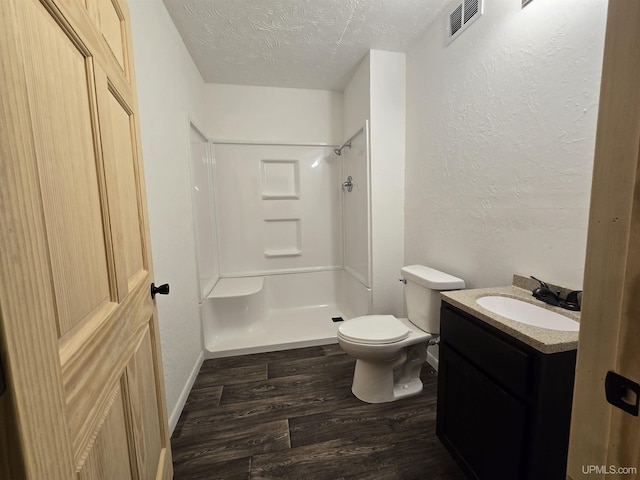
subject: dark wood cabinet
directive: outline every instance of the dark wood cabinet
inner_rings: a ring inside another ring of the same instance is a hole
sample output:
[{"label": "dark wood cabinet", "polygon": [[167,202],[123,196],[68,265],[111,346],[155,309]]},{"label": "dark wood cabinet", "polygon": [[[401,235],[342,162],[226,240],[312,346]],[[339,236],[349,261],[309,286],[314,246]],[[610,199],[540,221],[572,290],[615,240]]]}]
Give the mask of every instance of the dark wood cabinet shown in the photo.
[{"label": "dark wood cabinet", "polygon": [[439,357],[438,390],[437,435],[470,478],[482,480],[544,480],[565,479],[576,354],[576,350],[549,354],[545,354],[443,301],[441,312],[441,337]]}]

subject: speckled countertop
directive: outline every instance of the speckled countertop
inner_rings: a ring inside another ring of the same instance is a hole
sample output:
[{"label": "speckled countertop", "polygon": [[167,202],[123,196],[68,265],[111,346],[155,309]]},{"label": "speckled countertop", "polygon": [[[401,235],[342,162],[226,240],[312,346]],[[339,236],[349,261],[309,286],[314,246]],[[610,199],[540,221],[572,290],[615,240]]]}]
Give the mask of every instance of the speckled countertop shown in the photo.
[{"label": "speckled countertop", "polygon": [[[558,331],[528,325],[520,323],[494,313],[477,304],[476,300],[484,296],[495,295],[514,298],[531,303],[574,319],[580,321],[580,313],[566,310],[561,308],[548,305],[532,297],[531,290],[517,287],[511,286],[487,288],[442,292],[441,297],[448,303],[464,311],[536,349],[546,354],[566,351],[576,349],[578,344],[578,332]],[[520,278],[514,277],[514,283],[518,285]]]}]

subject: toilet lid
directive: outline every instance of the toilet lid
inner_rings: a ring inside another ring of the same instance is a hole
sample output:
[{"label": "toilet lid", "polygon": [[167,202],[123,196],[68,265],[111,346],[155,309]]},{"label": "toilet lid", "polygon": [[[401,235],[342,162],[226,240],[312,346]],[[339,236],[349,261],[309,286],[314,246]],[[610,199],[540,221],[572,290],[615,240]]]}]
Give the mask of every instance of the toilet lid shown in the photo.
[{"label": "toilet lid", "polygon": [[344,322],[339,328],[339,333],[344,339],[353,341],[358,343],[373,344],[387,344],[396,342],[405,339],[409,334],[409,328],[392,315],[370,315],[368,316],[357,317]]}]

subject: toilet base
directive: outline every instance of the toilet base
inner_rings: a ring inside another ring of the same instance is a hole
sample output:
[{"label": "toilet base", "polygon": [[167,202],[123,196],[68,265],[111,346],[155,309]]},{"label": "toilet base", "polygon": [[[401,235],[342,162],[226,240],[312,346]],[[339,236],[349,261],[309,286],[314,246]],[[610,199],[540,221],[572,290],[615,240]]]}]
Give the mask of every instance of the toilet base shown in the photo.
[{"label": "toilet base", "polygon": [[372,362],[357,358],[352,387],[352,393],[359,399],[368,403],[384,403],[419,394],[423,390],[423,385],[420,379],[420,373],[422,366],[426,361],[426,344],[419,344],[402,350],[397,358],[390,362]]},{"label": "toilet base", "polygon": [[413,396],[419,394],[423,389],[423,382],[418,378],[407,383],[399,385],[394,386],[394,398],[397,399]]}]

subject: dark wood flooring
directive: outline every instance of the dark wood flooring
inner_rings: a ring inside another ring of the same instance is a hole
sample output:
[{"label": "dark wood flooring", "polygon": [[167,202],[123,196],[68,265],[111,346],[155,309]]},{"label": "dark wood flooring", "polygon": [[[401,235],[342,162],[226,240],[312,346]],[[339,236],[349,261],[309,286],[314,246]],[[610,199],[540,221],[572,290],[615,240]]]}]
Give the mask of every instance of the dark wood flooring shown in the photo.
[{"label": "dark wood flooring", "polygon": [[342,352],[338,344],[210,360],[203,364],[171,440],[176,480],[197,479],[252,479],[331,480],[381,479],[462,480],[464,476],[435,435],[437,374],[427,365],[421,370],[425,387],[421,395],[385,404],[367,404],[354,397],[350,390],[355,361]]}]

